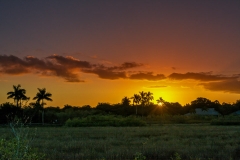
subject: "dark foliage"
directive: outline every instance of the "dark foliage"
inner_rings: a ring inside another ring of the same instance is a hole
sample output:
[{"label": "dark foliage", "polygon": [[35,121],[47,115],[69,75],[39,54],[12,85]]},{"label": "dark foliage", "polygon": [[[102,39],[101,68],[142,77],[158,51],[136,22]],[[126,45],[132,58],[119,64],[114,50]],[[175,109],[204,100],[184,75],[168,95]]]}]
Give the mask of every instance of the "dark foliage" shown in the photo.
[{"label": "dark foliage", "polygon": [[[58,124],[63,125],[68,119],[79,118],[84,118],[89,116],[98,115],[116,115],[126,117],[130,116],[143,117],[163,115],[183,115],[189,113],[194,113],[196,108],[200,108],[207,111],[209,108],[213,108],[217,111],[223,116],[228,115],[240,109],[240,99],[233,104],[225,103],[220,104],[219,101],[212,101],[206,98],[200,97],[190,103],[183,106],[177,102],[169,102],[165,101],[162,97],[156,100],[159,105],[157,105],[152,102],[153,98],[153,94],[150,92],[146,92],[142,91],[130,98],[126,97],[122,98],[121,103],[114,104],[106,103],[98,103],[97,107],[92,107],[88,105],[85,105],[81,107],[77,106],[73,106],[66,104],[63,108],[57,107],[44,107],[43,99],[51,100],[51,93],[46,92],[45,88],[39,90],[38,96],[33,97],[38,100],[34,103],[27,104],[27,99],[22,98],[16,99],[15,95],[9,98],[13,98],[16,103],[14,104],[8,102],[0,105],[0,123],[5,124],[17,117],[30,123],[40,123],[44,121],[48,124]],[[26,90],[20,88],[20,84],[17,89],[14,85],[16,91],[20,90],[26,93]],[[22,106],[21,105],[23,101],[26,101],[26,105]],[[16,93],[14,92],[9,92],[8,95],[11,93]]]}]

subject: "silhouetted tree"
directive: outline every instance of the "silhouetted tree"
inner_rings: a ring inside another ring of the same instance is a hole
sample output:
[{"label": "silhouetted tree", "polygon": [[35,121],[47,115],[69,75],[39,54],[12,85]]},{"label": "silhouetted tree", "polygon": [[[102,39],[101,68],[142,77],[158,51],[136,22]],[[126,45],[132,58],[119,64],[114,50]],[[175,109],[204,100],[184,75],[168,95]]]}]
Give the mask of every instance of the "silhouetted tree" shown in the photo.
[{"label": "silhouetted tree", "polygon": [[172,103],[168,103],[168,113],[172,115],[178,115],[183,114],[183,109],[180,103],[176,102],[170,102]]},{"label": "silhouetted tree", "polygon": [[235,107],[231,104],[223,102],[219,108],[218,107],[218,111],[224,118],[224,116],[229,114],[235,111],[236,111]]},{"label": "silhouetted tree", "polygon": [[156,100],[158,104],[161,104],[160,108],[161,112],[162,115],[163,113],[163,111],[164,107],[168,107],[165,105],[167,105],[165,101],[164,101],[162,97],[158,97],[160,98]]},{"label": "silhouetted tree", "polygon": [[67,104],[63,106],[65,107],[62,108],[63,111],[64,109],[64,111],[68,109],[73,108],[73,106]]},{"label": "silhouetted tree", "polygon": [[14,100],[15,103],[16,101],[16,106],[19,107],[19,101],[20,103],[20,108],[21,106],[21,101],[23,100],[27,100],[30,98],[26,97],[25,93],[26,95],[26,90],[21,88],[21,85],[16,85],[18,86],[13,85],[13,87],[14,91],[11,91],[7,93],[8,97],[6,98],[10,99],[8,98],[13,98]]},{"label": "silhouetted tree", "polygon": [[7,102],[0,105],[0,123],[3,124],[7,124],[5,123],[10,122],[12,121],[16,118],[21,119],[22,117],[22,108],[18,107],[11,103]]},{"label": "silhouetted tree", "polygon": [[163,105],[164,103],[164,99],[163,101],[162,97],[158,97],[160,98],[156,100],[158,104],[159,104]]},{"label": "silhouetted tree", "polygon": [[113,108],[111,104],[107,103],[98,103],[98,106],[97,104],[96,109],[103,111],[107,113],[111,113],[113,109],[111,108]]},{"label": "silhouetted tree", "polygon": [[141,98],[141,100],[140,101],[142,106],[144,106],[146,102],[146,92],[142,91],[140,92],[139,93],[139,94]]},{"label": "silhouetted tree", "polygon": [[41,121],[41,116],[39,111],[42,111],[42,107],[40,103],[38,102],[34,103],[36,102],[32,102],[30,103],[29,104],[29,105],[24,107],[23,109],[24,113],[24,116],[27,116],[28,120],[28,122],[33,123],[31,122],[36,123],[40,123]]},{"label": "silhouetted tree", "polygon": [[145,97],[146,101],[146,105],[150,105],[150,101],[152,101],[154,99],[153,94],[154,93],[149,92],[145,93],[145,95],[146,99]]},{"label": "silhouetted tree", "polygon": [[136,107],[136,116],[137,114],[137,108],[141,100],[141,96],[138,94],[134,94],[134,96],[130,98],[133,99],[133,105],[136,104],[137,104]]},{"label": "silhouetted tree", "polygon": [[212,107],[212,103],[209,99],[201,97],[198,97],[197,99],[191,102],[191,106],[194,108],[202,108],[202,110],[208,110],[208,108]]},{"label": "silhouetted tree", "polygon": [[122,100],[122,105],[126,106],[130,106],[130,102],[131,102],[129,98],[128,97],[124,97]]},{"label": "silhouetted tree", "polygon": [[141,99],[142,113],[142,117],[143,115],[143,109],[146,103],[146,92],[142,91],[140,92],[139,92]]},{"label": "silhouetted tree", "polygon": [[53,100],[50,98],[52,95],[51,93],[45,91],[47,90],[44,88],[42,89],[38,88],[38,92],[39,91],[33,99],[33,100],[37,100],[38,104],[39,103],[41,102],[42,110],[42,124],[44,124],[44,100],[51,101]]},{"label": "silhouetted tree", "polygon": [[154,99],[153,94],[154,93],[141,91],[140,93],[139,91],[139,94],[141,98],[140,103],[141,101],[142,111],[142,117],[144,113],[144,112],[143,108],[150,105],[150,101],[152,101]]},{"label": "silhouetted tree", "polygon": [[237,100],[234,104],[234,105],[237,109],[238,111],[240,108],[240,100]]}]

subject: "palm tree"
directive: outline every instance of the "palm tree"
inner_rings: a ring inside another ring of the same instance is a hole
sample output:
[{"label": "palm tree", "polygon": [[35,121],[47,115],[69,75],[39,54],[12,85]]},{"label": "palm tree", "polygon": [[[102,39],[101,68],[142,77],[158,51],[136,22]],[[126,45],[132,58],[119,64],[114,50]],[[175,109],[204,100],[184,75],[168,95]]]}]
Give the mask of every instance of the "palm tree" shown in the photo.
[{"label": "palm tree", "polygon": [[17,86],[13,85],[13,87],[14,91],[11,91],[6,94],[8,95],[7,99],[12,98],[14,99],[14,102],[16,102],[16,106],[19,107],[19,102],[20,104],[20,108],[21,106],[21,101],[24,100],[28,100],[29,98],[30,97],[26,97],[26,90],[21,88],[21,85],[18,84]]},{"label": "palm tree", "polygon": [[158,104],[160,103],[164,104],[164,99],[163,101],[162,97],[158,97],[160,98],[156,100]]},{"label": "palm tree", "polygon": [[135,102],[137,104],[136,107],[136,117],[137,115],[137,107],[141,100],[141,96],[138,94],[134,94],[134,96],[130,98],[133,99],[133,106]]},{"label": "palm tree", "polygon": [[143,116],[143,108],[146,104],[146,100],[147,100],[146,96],[146,92],[142,91],[140,92],[139,92],[141,99],[142,113],[142,118]]},{"label": "palm tree", "polygon": [[38,89],[39,91],[33,99],[33,100],[37,100],[37,103],[40,103],[41,101],[42,111],[42,124],[44,124],[44,103],[45,105],[44,100],[51,101],[53,100],[50,98],[52,95],[51,93],[45,91],[47,90],[44,88],[40,89],[39,87]]},{"label": "palm tree", "polygon": [[153,94],[154,93],[148,92],[146,94],[146,104],[149,105],[150,104],[150,100],[151,101],[154,99]]},{"label": "palm tree", "polygon": [[161,98],[163,97],[158,97],[160,98],[156,100],[158,104],[159,104],[161,108],[160,107],[161,111],[161,115],[162,113],[163,106],[165,106],[165,101]]},{"label": "palm tree", "polygon": [[146,92],[142,91],[140,92],[139,93],[139,94],[141,98],[141,104],[142,106],[145,105],[146,101]]}]

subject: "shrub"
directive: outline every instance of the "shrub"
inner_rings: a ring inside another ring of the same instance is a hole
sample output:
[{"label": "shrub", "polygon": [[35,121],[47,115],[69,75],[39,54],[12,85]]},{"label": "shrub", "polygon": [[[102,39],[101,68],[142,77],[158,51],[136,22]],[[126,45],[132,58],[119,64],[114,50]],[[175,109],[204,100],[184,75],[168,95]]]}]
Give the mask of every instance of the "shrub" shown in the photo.
[{"label": "shrub", "polygon": [[94,126],[117,126],[115,127],[122,126],[146,126],[146,122],[138,118],[132,117],[125,117],[109,115],[93,115],[95,116],[90,116],[83,118],[77,118],[69,119],[66,121],[65,126],[72,127],[77,127]]},{"label": "shrub", "polygon": [[0,159],[7,160],[30,160],[34,159],[35,160],[39,160],[44,158],[44,155],[37,152],[38,151],[30,147],[30,143],[32,139],[28,137],[29,133],[29,131],[28,129],[24,127],[23,123],[21,123],[18,121],[17,121],[13,123],[10,123],[10,126],[14,136],[9,139],[1,139],[0,142]]}]

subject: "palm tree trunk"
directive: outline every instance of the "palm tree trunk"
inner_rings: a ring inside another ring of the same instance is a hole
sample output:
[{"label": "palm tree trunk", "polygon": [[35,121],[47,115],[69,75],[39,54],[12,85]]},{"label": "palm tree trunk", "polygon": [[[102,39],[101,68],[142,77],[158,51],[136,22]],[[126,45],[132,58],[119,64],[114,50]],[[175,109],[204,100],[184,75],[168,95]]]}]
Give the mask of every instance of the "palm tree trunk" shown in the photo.
[{"label": "palm tree trunk", "polygon": [[42,125],[44,125],[44,103],[42,99]]},{"label": "palm tree trunk", "polygon": [[42,125],[44,125],[44,108],[42,111]]},{"label": "palm tree trunk", "polygon": [[19,103],[17,99],[16,101],[16,107],[18,107],[18,103]]},{"label": "palm tree trunk", "polygon": [[137,104],[136,106],[136,117],[137,115]]}]

